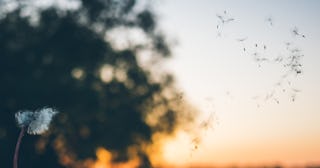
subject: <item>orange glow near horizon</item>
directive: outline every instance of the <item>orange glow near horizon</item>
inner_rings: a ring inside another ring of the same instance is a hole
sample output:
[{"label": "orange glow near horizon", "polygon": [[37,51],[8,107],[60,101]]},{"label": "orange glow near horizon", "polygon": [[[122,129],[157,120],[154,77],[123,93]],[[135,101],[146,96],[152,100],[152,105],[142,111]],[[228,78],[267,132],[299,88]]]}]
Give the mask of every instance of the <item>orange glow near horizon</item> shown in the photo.
[{"label": "orange glow near horizon", "polygon": [[198,150],[191,150],[191,145],[186,134],[184,133],[179,133],[176,138],[176,139],[165,144],[163,149],[164,153],[163,154],[164,160],[167,165],[184,166],[196,165],[225,167],[234,166],[265,166],[280,165],[285,167],[313,165],[320,165],[320,159],[319,161],[320,152],[319,139],[310,140],[308,144],[299,140],[294,140],[286,142],[282,141],[275,142],[265,141],[257,143],[229,144],[229,147],[224,144],[220,144],[208,141],[215,141],[211,137],[205,138],[202,144],[200,144]]},{"label": "orange glow near horizon", "polygon": [[101,147],[96,150],[97,160],[88,168],[130,168],[137,167],[140,163],[139,159],[137,158],[135,158],[123,163],[112,163],[112,156],[111,152],[110,152],[104,148]]},{"label": "orange glow near horizon", "polygon": [[[313,165],[320,165],[320,160],[316,157],[320,155],[320,148],[318,144],[320,138],[311,140],[306,145],[304,141],[299,140],[293,140],[289,142],[268,140],[256,142],[254,143],[249,141],[245,143],[238,141],[238,144],[224,141],[225,145],[217,138],[215,136],[215,132],[206,136],[200,137],[202,138],[197,149],[194,149],[189,132],[180,131],[175,134],[175,136],[170,137],[160,134],[154,134],[153,139],[154,143],[151,145],[144,148],[153,166],[160,168],[175,167],[198,167],[196,166],[212,167],[216,166],[221,167],[228,167],[233,166],[244,167],[249,166],[253,167],[278,165],[286,167]],[[133,168],[139,166],[141,160],[135,155],[134,148],[128,150],[131,157],[131,159],[125,162],[119,163],[112,163],[112,153],[103,147],[99,147],[96,151],[97,160],[89,159],[77,162],[72,156],[65,153],[61,155],[61,161],[64,165],[68,165],[72,167],[78,167],[80,166],[90,168]]]}]

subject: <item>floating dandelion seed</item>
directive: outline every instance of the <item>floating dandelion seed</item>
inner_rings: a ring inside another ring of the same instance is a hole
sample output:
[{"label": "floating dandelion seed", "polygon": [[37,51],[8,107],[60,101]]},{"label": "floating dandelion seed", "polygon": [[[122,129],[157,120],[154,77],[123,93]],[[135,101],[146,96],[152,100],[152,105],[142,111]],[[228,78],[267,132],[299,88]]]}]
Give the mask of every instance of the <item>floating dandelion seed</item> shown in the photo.
[{"label": "floating dandelion seed", "polygon": [[305,38],[305,35],[300,33],[297,27],[294,27],[292,31],[292,34],[295,36],[300,36],[304,38]]},{"label": "floating dandelion seed", "polygon": [[20,111],[15,114],[15,117],[17,124],[21,129],[17,142],[14,155],[13,164],[13,168],[18,168],[18,158],[19,148],[21,143],[22,137],[23,137],[25,132],[32,135],[41,134],[48,130],[49,128],[50,123],[54,115],[55,116],[58,112],[58,111],[52,108],[42,108],[42,109],[34,111],[35,112],[29,111]]},{"label": "floating dandelion seed", "polygon": [[248,37],[246,37],[242,38],[236,39],[237,41],[242,42],[246,40],[247,40]]},{"label": "floating dandelion seed", "polygon": [[298,32],[298,28],[296,27],[294,27],[292,31],[293,34],[299,36],[301,34]]},{"label": "floating dandelion seed", "polygon": [[272,17],[268,17],[266,20],[266,22],[267,22],[271,25],[269,26],[273,26],[273,18]]},{"label": "floating dandelion seed", "polygon": [[[218,23],[216,27],[217,31],[220,27],[221,29],[223,26],[224,25],[231,22],[235,20],[234,18],[227,16],[227,12],[226,10],[222,13],[224,14],[216,14],[216,16],[218,19]],[[219,38],[221,36],[221,32],[219,32],[218,35]],[[222,32],[222,29],[221,30]]]}]

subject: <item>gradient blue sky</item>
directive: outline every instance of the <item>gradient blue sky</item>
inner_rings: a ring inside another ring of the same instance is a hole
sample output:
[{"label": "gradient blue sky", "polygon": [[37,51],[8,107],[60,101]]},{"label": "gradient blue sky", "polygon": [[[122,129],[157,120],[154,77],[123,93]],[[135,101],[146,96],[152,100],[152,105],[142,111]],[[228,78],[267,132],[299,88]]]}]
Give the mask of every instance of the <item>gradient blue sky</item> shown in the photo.
[{"label": "gradient blue sky", "polygon": [[[203,118],[208,117],[211,113],[215,114],[214,129],[210,129],[205,134],[198,150],[194,151],[190,158],[190,148],[184,147],[190,144],[184,133],[179,134],[175,140],[169,143],[165,149],[165,156],[169,162],[174,163],[243,164],[271,164],[275,163],[290,164],[320,163],[320,105],[319,101],[320,89],[320,46],[320,1],[295,1],[291,0],[247,1],[177,0],[156,1],[155,9],[158,13],[161,28],[168,36],[171,41],[177,40],[178,44],[173,49],[174,57],[166,64],[166,68],[176,75],[178,86],[183,90],[185,97],[201,110]],[[301,76],[289,78],[291,85],[284,85],[277,91],[275,97],[280,101],[279,105],[275,101],[253,100],[254,96],[263,97],[275,88],[275,84],[284,72],[284,67],[271,63],[261,64],[261,68],[253,59],[252,53],[257,51],[270,58],[274,58],[279,55],[286,55],[287,50],[284,43],[291,41],[306,55],[302,58],[303,72]],[[222,14],[225,9],[229,16],[235,18],[233,22],[225,24],[221,30],[221,37],[217,36],[217,27],[218,19],[215,14]],[[292,88],[301,90],[297,95],[296,99],[293,103],[290,97],[291,93],[278,91],[284,88],[288,90]],[[296,26],[307,38],[296,37],[292,35],[291,30]],[[266,17],[272,17],[275,25],[271,26],[266,21]],[[249,37],[244,43],[240,43],[235,39]],[[255,48],[256,42],[259,46],[266,45],[268,49]],[[246,52],[242,51],[245,46]]]}]

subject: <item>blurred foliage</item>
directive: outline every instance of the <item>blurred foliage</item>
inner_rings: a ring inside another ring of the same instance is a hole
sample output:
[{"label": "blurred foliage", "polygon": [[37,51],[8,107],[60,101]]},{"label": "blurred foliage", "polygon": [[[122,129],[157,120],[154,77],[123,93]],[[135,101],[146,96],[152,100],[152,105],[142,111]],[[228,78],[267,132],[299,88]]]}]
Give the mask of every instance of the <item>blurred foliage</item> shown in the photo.
[{"label": "blurred foliage", "polygon": [[[23,139],[19,160],[21,167],[43,168],[76,167],[76,161],[95,157],[95,150],[99,147],[104,147],[113,153],[114,162],[126,161],[131,157],[128,151],[129,147],[134,147],[136,156],[140,158],[142,167],[151,167],[150,160],[143,146],[152,144],[152,135],[159,133],[171,135],[181,123],[191,121],[192,117],[175,107],[174,98],[178,94],[173,85],[173,79],[171,75],[162,73],[160,79],[154,80],[151,70],[152,65],[148,67],[142,67],[138,57],[138,52],[143,49],[152,51],[151,57],[157,57],[156,61],[161,61],[170,55],[170,49],[163,35],[157,30],[156,19],[151,9],[147,8],[136,10],[137,4],[136,0],[81,0],[77,9],[63,9],[56,6],[41,8],[32,6],[32,0],[20,2],[14,1],[4,1],[0,3],[16,3],[17,7],[10,11],[2,6],[1,10],[0,31],[0,122],[0,167],[11,167],[14,148],[19,131],[14,120],[14,113],[19,110],[28,109],[33,110],[47,106],[57,108],[61,113],[57,117],[50,130],[47,134],[40,136],[27,136]],[[122,28],[140,30],[144,33],[146,43],[140,44],[134,44],[121,49],[115,49],[109,39],[105,38],[105,34],[117,28]],[[154,122],[147,122],[148,117],[153,118]],[[29,15],[24,13],[29,10]]]}]

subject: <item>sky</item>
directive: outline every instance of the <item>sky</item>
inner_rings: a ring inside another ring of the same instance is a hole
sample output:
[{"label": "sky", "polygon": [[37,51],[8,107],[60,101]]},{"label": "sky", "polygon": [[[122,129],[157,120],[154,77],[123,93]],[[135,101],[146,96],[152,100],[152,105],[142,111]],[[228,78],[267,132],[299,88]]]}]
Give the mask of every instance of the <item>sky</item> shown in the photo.
[{"label": "sky", "polygon": [[[277,1],[273,0],[265,1],[251,1],[175,0],[158,1],[154,7],[157,13],[161,30],[167,35],[169,41],[175,44],[173,48],[173,56],[165,65],[166,69],[175,75],[178,87],[182,90],[185,98],[201,111],[200,120],[213,117],[213,127],[203,132],[201,142],[196,150],[190,150],[190,140],[184,132],[179,133],[164,147],[164,156],[167,162],[172,164],[241,165],[281,164],[286,166],[311,164],[320,164],[320,105],[319,101],[320,89],[320,61],[318,44],[320,44],[320,1],[304,1],[290,0]],[[288,58],[295,50],[302,56],[298,61],[302,66],[301,73],[285,75],[289,69],[281,63],[274,61],[278,58]],[[217,15],[222,16],[224,20],[231,19],[231,21],[223,23]],[[268,61],[256,62],[254,58],[263,58]]]},{"label": "sky", "polygon": [[[164,69],[171,72],[175,75],[177,85],[183,93],[184,99],[192,103],[200,112],[198,122],[212,121],[212,127],[205,129],[199,125],[199,130],[201,137],[196,149],[187,132],[180,132],[164,146],[163,152],[164,158],[168,164],[183,165],[220,165],[224,166],[241,165],[272,165],[279,164],[287,166],[311,164],[320,165],[320,105],[319,101],[320,89],[320,47],[320,1],[312,0],[299,1],[295,0],[265,0],[261,1],[247,0],[238,1],[234,0],[219,1],[211,0],[163,0],[155,2],[153,8],[157,14],[160,30],[164,32],[173,46],[173,57],[167,60]],[[273,61],[279,58],[288,59],[294,49],[300,50],[296,54],[305,55],[297,62],[302,65],[301,73],[297,75],[291,73],[287,77],[283,78],[289,68],[283,66],[283,62]],[[75,9],[79,4],[71,1],[69,6],[60,1],[36,1],[36,5],[44,6],[48,5],[67,6]],[[258,62],[253,59],[262,58],[268,60]],[[223,17],[224,24],[219,17]]]}]

